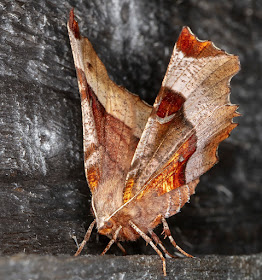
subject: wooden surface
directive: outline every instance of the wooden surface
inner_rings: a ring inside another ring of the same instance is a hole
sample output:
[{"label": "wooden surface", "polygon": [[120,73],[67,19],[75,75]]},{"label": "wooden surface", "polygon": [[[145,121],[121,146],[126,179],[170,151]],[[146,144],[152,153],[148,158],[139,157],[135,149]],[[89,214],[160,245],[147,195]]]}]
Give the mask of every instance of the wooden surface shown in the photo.
[{"label": "wooden surface", "polygon": [[197,280],[201,279],[206,280],[222,280],[226,279],[235,280],[243,279],[248,280],[261,279],[262,255],[236,256],[207,256],[202,258],[190,259],[176,259],[167,261],[167,277],[163,277],[161,260],[156,256],[133,255],[124,257],[108,256],[86,256],[80,257],[56,256],[40,256],[19,254],[11,257],[4,258],[0,257],[0,275],[1,279],[10,280],[28,280],[43,279],[47,280],[56,279],[65,279],[80,280],[85,279],[94,280],[103,279],[119,280],[117,279],[128,280],[138,279],[141,280],[157,279],[170,280],[179,280],[184,279]]}]

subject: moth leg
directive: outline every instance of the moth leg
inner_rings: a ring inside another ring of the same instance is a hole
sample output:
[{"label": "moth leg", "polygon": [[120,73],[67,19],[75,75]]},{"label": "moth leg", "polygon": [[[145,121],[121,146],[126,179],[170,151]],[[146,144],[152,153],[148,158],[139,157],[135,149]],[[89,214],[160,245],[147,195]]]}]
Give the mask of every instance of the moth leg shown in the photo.
[{"label": "moth leg", "polygon": [[101,254],[102,255],[104,255],[110,248],[113,244],[114,243],[116,242],[117,238],[118,235],[122,227],[123,226],[119,226],[115,232],[112,239],[110,241],[106,247]]},{"label": "moth leg", "polygon": [[179,251],[184,255],[188,257],[194,258],[195,257],[187,253],[177,245],[171,234],[169,227],[165,218],[163,216],[162,218],[163,228],[166,235],[169,239],[172,245]]},{"label": "moth leg", "polygon": [[163,255],[160,250],[156,247],[151,238],[142,231],[131,221],[129,221],[129,225],[142,237],[145,241],[151,245],[151,246],[157,253],[161,259],[163,263],[163,271],[165,277],[166,275],[166,261]]},{"label": "moth leg", "polygon": [[154,230],[149,230],[149,232],[154,241],[155,241],[156,245],[160,245],[159,246],[165,254],[166,255],[167,255],[171,258],[176,258],[175,256],[168,252],[166,248],[164,246],[160,239],[158,237],[153,231]]},{"label": "moth leg", "polygon": [[118,242],[116,243],[118,247],[119,247],[125,257],[126,253],[127,254],[125,249],[120,242]]},{"label": "moth leg", "polygon": [[83,249],[85,245],[88,241],[90,237],[91,233],[96,222],[96,220],[94,220],[89,226],[88,230],[87,231],[83,240],[78,248],[78,249],[75,254],[74,256],[78,256],[81,252]]}]

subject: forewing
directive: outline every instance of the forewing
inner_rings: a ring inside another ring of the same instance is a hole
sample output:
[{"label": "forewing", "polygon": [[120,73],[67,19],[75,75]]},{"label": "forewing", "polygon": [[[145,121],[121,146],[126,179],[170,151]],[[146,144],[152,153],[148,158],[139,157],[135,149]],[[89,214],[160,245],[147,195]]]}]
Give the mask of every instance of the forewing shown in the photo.
[{"label": "forewing", "polygon": [[232,117],[239,116],[236,112],[237,106],[230,103],[229,98],[229,83],[231,79],[239,70],[239,61],[237,56],[230,55],[214,46],[212,42],[198,40],[192,33],[188,27],[184,27],[175,46],[170,62],[159,93],[154,104],[152,112],[149,118],[135,153],[127,178],[127,182],[124,192],[124,202],[128,202],[133,196],[142,197],[146,192],[153,191],[161,195],[196,180],[217,162],[216,152],[220,142],[229,136],[230,131],[238,124],[232,122]]},{"label": "forewing", "polygon": [[105,67],[97,55],[88,39],[84,38],[80,35],[78,25],[74,18],[73,9],[68,23],[68,29],[77,75],[81,101],[83,125],[83,134],[85,162],[85,171],[89,186],[94,195],[97,190],[103,181],[115,182],[122,182],[122,186],[114,186],[119,188],[123,188],[125,178],[138,142],[151,111],[152,107],[142,102],[139,97],[130,93],[123,88],[118,86],[109,78]]}]

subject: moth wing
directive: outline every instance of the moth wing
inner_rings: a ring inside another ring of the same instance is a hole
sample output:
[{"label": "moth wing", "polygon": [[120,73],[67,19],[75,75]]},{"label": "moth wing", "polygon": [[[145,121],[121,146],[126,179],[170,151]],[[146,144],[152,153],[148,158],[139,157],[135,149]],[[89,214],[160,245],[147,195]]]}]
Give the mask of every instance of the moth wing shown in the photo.
[{"label": "moth wing", "polygon": [[134,155],[127,177],[127,182],[123,196],[124,202],[128,202],[133,196],[142,197],[148,192],[156,192],[161,195],[194,181],[196,182],[200,176],[213,166],[217,161],[217,149],[220,142],[228,137],[230,132],[237,124],[232,122],[232,118],[238,116],[236,112],[237,106],[230,103],[229,98],[229,84],[231,79],[240,69],[238,57],[227,53],[214,46],[212,42],[198,40],[188,27],[184,27],[174,48],[168,68],[154,106]]},{"label": "moth wing", "polygon": [[[139,140],[148,118],[152,110],[152,107],[141,101],[138,96],[132,94],[123,88],[118,86],[109,78],[105,67],[97,55],[88,39],[81,36],[79,30],[78,25],[74,18],[73,9],[70,13],[70,17],[67,25],[78,79],[78,83],[81,99],[83,126],[83,135],[86,177],[93,195],[97,191],[102,182],[122,181],[122,189],[133,156]],[[116,187],[121,188],[121,184]]]}]

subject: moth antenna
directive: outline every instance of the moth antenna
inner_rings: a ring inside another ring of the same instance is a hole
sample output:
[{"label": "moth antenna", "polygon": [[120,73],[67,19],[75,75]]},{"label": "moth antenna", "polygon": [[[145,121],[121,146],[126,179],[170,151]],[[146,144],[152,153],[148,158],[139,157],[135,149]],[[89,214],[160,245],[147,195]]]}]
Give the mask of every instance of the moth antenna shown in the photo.
[{"label": "moth antenna", "polygon": [[151,236],[155,242],[155,244],[159,246],[165,254],[166,257],[167,255],[171,258],[175,258],[177,257],[168,252],[166,248],[165,248],[163,244],[159,238],[153,231],[154,230],[149,230],[149,232]]},{"label": "moth antenna", "polygon": [[[109,250],[112,245],[116,242],[119,243],[116,241],[119,233],[122,228],[122,226],[119,226],[115,232],[112,239],[110,241],[104,250],[101,254],[102,255],[103,255]],[[122,246],[120,243],[121,247],[122,247]]]},{"label": "moth antenna", "polygon": [[167,235],[172,245],[180,252],[187,257],[193,258],[195,257],[187,253],[177,245],[173,237],[172,238],[171,232],[169,228],[168,224],[165,218],[162,215],[162,221],[164,230],[166,237]]},{"label": "moth antenna", "polygon": [[83,249],[85,245],[88,241],[90,237],[94,226],[96,222],[96,220],[94,220],[89,226],[88,230],[87,231],[83,240],[78,248],[78,249],[75,254],[74,256],[78,256],[81,252]]},{"label": "moth antenna", "polygon": [[125,248],[124,248],[120,242],[118,242],[116,243],[118,247],[119,247],[122,252],[124,256],[127,255]]},{"label": "moth antenna", "polygon": [[166,275],[166,262],[165,258],[161,252],[156,246],[153,242],[151,238],[142,231],[131,221],[129,221],[129,225],[143,238],[146,242],[150,244],[153,249],[154,249],[161,259],[163,264],[163,271],[165,277]]}]

